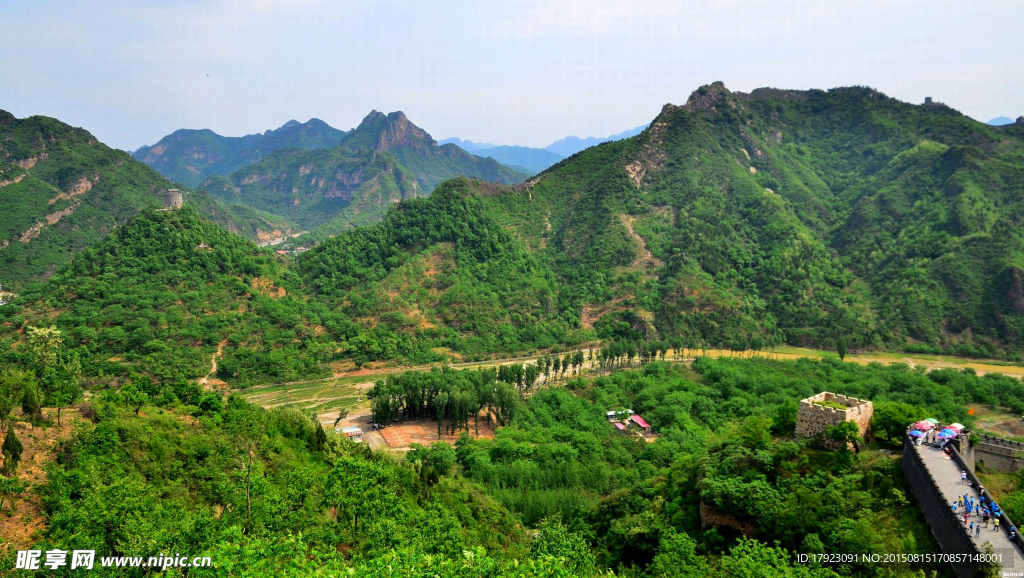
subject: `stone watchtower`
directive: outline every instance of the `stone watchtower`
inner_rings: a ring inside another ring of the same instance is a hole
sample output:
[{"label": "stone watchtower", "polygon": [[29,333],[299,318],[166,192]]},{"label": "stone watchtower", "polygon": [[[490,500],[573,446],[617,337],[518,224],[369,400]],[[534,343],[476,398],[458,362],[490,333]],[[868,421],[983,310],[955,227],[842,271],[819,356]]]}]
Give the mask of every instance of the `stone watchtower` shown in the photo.
[{"label": "stone watchtower", "polygon": [[163,204],[163,210],[169,210],[179,208],[183,205],[183,201],[182,194],[176,189],[168,189],[164,197]]},{"label": "stone watchtower", "polygon": [[836,443],[824,437],[827,427],[838,425],[846,421],[851,421],[857,424],[861,437],[867,439],[869,433],[870,421],[873,414],[873,402],[827,392],[823,392],[800,401],[795,435],[799,438],[812,438],[821,436],[825,446],[835,450],[839,447]]}]

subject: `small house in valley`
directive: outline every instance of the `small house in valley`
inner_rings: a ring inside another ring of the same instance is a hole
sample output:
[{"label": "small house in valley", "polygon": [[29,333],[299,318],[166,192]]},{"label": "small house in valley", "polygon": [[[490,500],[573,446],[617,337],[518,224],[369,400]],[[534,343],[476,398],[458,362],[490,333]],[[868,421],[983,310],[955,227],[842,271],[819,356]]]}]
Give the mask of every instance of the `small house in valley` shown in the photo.
[{"label": "small house in valley", "polygon": [[639,429],[642,433],[647,434],[651,434],[651,427],[641,416],[637,415],[632,415],[629,419],[629,426]]},{"label": "small house in valley", "polygon": [[355,442],[361,442],[363,441],[362,437],[363,433],[360,427],[354,426],[349,426],[341,428],[335,430],[340,432],[341,434]]}]

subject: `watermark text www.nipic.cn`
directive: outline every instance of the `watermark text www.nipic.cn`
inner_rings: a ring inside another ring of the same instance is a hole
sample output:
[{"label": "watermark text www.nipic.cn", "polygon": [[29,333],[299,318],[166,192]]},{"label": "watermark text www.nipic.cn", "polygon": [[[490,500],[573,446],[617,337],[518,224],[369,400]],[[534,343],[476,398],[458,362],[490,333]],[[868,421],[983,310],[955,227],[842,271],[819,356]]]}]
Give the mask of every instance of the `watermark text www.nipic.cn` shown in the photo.
[{"label": "watermark text www.nipic.cn", "polygon": [[[66,551],[57,549],[48,551],[34,550],[17,551],[15,568],[29,570],[48,569],[55,570],[60,568],[79,569],[92,569],[97,562],[94,550],[78,550]],[[171,568],[196,567],[212,567],[211,557],[191,557],[178,554],[171,556],[162,554],[154,557],[132,557],[128,556],[100,557],[98,561],[98,567],[157,568],[164,570]]]}]

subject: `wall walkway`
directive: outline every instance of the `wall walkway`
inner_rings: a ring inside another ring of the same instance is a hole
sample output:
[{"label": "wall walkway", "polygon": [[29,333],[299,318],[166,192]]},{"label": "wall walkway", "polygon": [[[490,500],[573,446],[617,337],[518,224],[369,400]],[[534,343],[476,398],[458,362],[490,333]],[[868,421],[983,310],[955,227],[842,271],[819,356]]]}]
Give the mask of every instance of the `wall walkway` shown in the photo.
[{"label": "wall walkway", "polygon": [[[980,554],[985,552],[985,544],[990,542],[996,554],[1001,556],[1002,576],[1024,576],[1024,542],[1018,534],[1012,542],[1007,535],[1012,523],[1004,514],[1000,522],[1001,526],[997,532],[991,522],[988,529],[983,526],[979,537],[970,534],[957,514],[952,511],[951,504],[959,497],[969,493],[976,501],[980,496],[981,483],[954,448],[951,455],[930,444],[917,445],[908,437],[904,441],[903,468],[912,489],[944,553],[949,554]],[[954,570],[960,578],[970,578],[977,566],[975,562],[953,563]],[[974,486],[961,485],[961,471],[966,471]]]}]

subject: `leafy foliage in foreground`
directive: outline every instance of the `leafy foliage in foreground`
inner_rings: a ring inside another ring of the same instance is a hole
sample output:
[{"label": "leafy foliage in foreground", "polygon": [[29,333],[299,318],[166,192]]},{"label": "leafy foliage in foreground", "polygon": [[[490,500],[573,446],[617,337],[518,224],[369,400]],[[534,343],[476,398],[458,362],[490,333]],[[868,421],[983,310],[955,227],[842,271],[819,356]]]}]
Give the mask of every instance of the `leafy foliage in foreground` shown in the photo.
[{"label": "leafy foliage in foreground", "polygon": [[[764,381],[837,369],[837,362],[780,363],[700,360],[697,375],[661,362],[594,380],[570,382],[582,398],[563,388],[540,390],[493,441],[461,438],[454,449],[442,443],[414,448],[400,461],[324,432],[316,422],[296,411],[262,410],[232,396],[226,404],[184,381],[167,387],[139,378],[138,387],[154,394],[139,409],[131,405],[129,386],[97,393],[87,414],[93,417],[61,450],[42,491],[51,521],[37,548],[94,548],[107,555],[148,555],[165,550],[210,555],[216,567],[196,575],[293,575],[419,576],[428,573],[459,576],[596,576],[703,577],[744,574],[804,577],[836,577],[832,570],[793,562],[791,551],[926,552],[936,549],[915,507],[898,498],[904,489],[896,460],[875,453],[825,452],[774,438],[789,426],[771,417],[782,406],[759,390]],[[618,433],[604,420],[603,409],[625,403],[641,409],[659,424],[660,439],[648,444]],[[736,527],[753,527],[756,539],[745,538],[728,523],[701,529],[701,502],[734,519]],[[942,567],[887,565],[888,575],[905,576]],[[871,373],[886,382],[902,372],[919,376],[908,381],[925,387],[929,377],[898,368],[883,373]],[[843,575],[868,575],[879,568],[854,565],[835,569]],[[782,397],[801,390],[792,378]],[[446,372],[437,377],[460,380],[459,372]],[[538,532],[523,532],[522,522]]]}]

